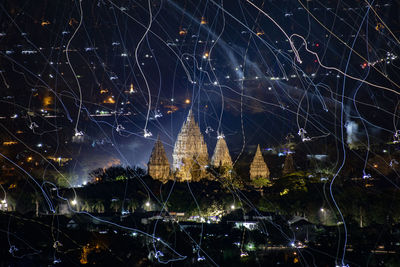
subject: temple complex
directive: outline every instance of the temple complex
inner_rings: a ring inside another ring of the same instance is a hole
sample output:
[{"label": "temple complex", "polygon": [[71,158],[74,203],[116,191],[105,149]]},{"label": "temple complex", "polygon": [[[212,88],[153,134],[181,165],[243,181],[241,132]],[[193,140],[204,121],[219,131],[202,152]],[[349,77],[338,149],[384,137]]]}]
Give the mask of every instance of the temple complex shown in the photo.
[{"label": "temple complex", "polygon": [[176,171],[176,177],[178,181],[197,181],[207,176],[206,168],[209,162],[207,146],[201,133],[199,127],[195,121],[192,110],[190,110],[186,119],[183,125],[175,143],[173,153],[173,171]]},{"label": "temple complex", "polygon": [[[190,182],[196,182],[202,179],[216,179],[220,177],[226,178],[231,176],[233,165],[226,141],[222,135],[219,136],[210,163],[209,161],[207,145],[198,125],[195,120],[191,109],[188,114],[177,137],[174,147],[172,156],[173,160],[172,171],[163,145],[159,138],[157,140],[152,151],[148,164],[148,174],[153,178],[165,183],[169,180],[175,180],[181,182],[189,181]],[[261,152],[260,145],[258,145],[252,162],[250,166],[250,179],[261,187],[259,178],[264,178],[269,179],[270,175],[270,171]],[[289,152],[285,159],[282,174],[286,175],[295,171],[293,156]],[[219,174],[215,175],[216,173],[207,171],[209,164],[218,169]]]},{"label": "temple complex", "polygon": [[162,143],[158,136],[158,138],[153,148],[148,164],[148,174],[153,178],[159,180],[164,183],[166,183],[171,177],[171,173],[170,166],[164,147]]},{"label": "temple complex", "polygon": [[254,158],[250,166],[250,179],[263,178],[269,178],[270,174],[269,168],[268,167],[264,160],[263,156],[260,149],[260,147],[258,144],[257,149]]},{"label": "temple complex", "polygon": [[232,162],[227,145],[225,140],[223,137],[219,137],[216,146],[211,160],[211,164],[215,167],[220,167],[224,166],[225,167],[232,168]]}]

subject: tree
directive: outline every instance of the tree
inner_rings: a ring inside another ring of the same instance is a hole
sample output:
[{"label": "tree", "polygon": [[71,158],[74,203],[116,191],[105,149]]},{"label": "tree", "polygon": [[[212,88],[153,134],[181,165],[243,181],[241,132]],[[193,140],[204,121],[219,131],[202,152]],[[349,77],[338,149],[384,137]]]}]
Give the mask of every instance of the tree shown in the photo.
[{"label": "tree", "polygon": [[105,210],[104,205],[102,200],[97,200],[94,205],[93,207],[93,211],[97,212],[98,213],[104,213]]},{"label": "tree", "polygon": [[98,168],[98,169],[93,170],[88,174],[89,176],[89,181],[96,182],[100,181],[104,174],[104,170],[102,168]]},{"label": "tree", "polygon": [[110,208],[114,210],[114,212],[118,212],[121,208],[122,204],[122,201],[118,199],[112,199],[111,202]]},{"label": "tree", "polygon": [[134,212],[134,210],[138,207],[138,203],[136,199],[130,199],[127,201],[127,205],[126,206],[128,211],[133,212]]},{"label": "tree", "polygon": [[86,200],[85,199],[83,206],[82,204],[82,208],[80,208],[84,211],[88,212],[92,212],[93,208],[93,205],[88,202],[90,201]]},{"label": "tree", "polygon": [[258,177],[253,179],[252,178],[251,183],[254,187],[259,188],[270,186],[272,185],[272,183],[268,178],[264,177]]},{"label": "tree", "polygon": [[40,192],[36,191],[32,194],[32,201],[35,205],[35,216],[38,217],[39,215],[39,209],[40,199],[42,198],[42,194]]},{"label": "tree", "polygon": [[308,191],[305,180],[307,176],[306,177],[307,174],[303,172],[296,172],[289,174],[277,180],[274,187],[281,193],[285,191],[287,192],[294,191],[302,191],[306,192]]}]

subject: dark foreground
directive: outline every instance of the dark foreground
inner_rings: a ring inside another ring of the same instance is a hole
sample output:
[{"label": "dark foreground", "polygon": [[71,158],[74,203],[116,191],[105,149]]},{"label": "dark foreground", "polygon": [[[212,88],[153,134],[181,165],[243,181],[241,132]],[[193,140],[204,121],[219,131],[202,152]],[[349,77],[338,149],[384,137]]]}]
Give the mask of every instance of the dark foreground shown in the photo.
[{"label": "dark foreground", "polygon": [[[284,221],[278,218],[269,221],[259,222],[257,227],[251,230],[240,225],[240,221],[225,217],[218,223],[199,223],[184,221],[168,221],[152,217],[147,213],[137,213],[120,216],[113,214],[101,214],[100,220],[86,214],[65,215],[34,215],[3,212],[0,216],[0,266],[75,266],[84,264],[102,266],[149,266],[153,265],[184,266],[305,266],[331,266],[340,265],[336,257],[338,242],[337,233],[341,230],[341,226],[328,227],[303,224],[299,223],[293,230]],[[379,225],[361,228],[350,225],[345,262],[351,266],[398,266],[400,259],[399,232]]]}]

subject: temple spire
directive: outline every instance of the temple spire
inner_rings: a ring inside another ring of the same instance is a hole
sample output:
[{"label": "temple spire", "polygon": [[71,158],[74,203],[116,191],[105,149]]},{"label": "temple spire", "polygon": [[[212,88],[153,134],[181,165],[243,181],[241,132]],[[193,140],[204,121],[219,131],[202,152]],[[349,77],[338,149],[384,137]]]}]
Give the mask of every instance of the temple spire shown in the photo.
[{"label": "temple spire", "polygon": [[194,118],[192,109],[190,109],[187,117],[175,142],[173,154],[173,170],[177,171],[176,176],[180,181],[196,181],[206,176],[205,168],[208,164],[208,153],[206,143],[204,142],[204,138],[200,131],[200,129]]},{"label": "temple spire", "polygon": [[163,145],[160,139],[160,137],[158,134],[157,140],[153,148],[148,164],[148,174],[153,178],[165,183],[166,182],[171,178],[171,174],[170,165]]},{"label": "temple spire", "polygon": [[187,122],[191,121],[195,122],[195,121],[192,109],[190,109],[187,116],[186,120]]},{"label": "temple spire", "polygon": [[221,137],[220,139],[219,137],[211,160],[211,164],[215,167],[219,167],[223,166],[227,167],[232,168],[232,162],[227,145],[225,139]]},{"label": "temple spire", "polygon": [[270,174],[269,168],[268,167],[264,160],[263,156],[260,149],[260,145],[258,145],[257,148],[254,158],[250,166],[250,179],[263,178],[269,178]]}]

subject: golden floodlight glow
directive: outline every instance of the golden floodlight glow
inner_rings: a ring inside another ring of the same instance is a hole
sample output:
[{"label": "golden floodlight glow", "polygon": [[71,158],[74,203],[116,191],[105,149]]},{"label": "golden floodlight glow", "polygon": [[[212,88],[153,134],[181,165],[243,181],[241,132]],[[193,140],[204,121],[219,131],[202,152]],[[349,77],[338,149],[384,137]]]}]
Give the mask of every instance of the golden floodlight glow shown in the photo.
[{"label": "golden floodlight glow", "polygon": [[13,141],[7,141],[3,142],[4,147],[5,146],[14,145],[18,143],[19,142]]},{"label": "golden floodlight glow", "polygon": [[259,31],[255,34],[258,36],[264,35],[264,32],[263,31]]},{"label": "golden floodlight glow", "polygon": [[111,97],[107,98],[107,99],[103,101],[103,103],[114,104],[115,102],[114,98],[112,97]]},{"label": "golden floodlight glow", "polygon": [[185,102],[186,104],[190,104],[191,103],[190,99],[186,99]]},{"label": "golden floodlight glow", "polygon": [[182,29],[178,32],[180,33],[178,34],[182,36],[187,34],[187,30],[186,29]]},{"label": "golden floodlight glow", "polygon": [[42,21],[41,23],[41,27],[42,26],[50,25],[50,22],[48,21]]}]

